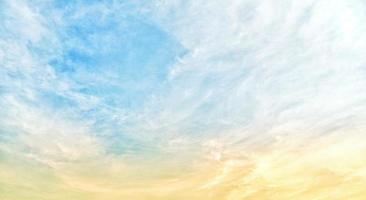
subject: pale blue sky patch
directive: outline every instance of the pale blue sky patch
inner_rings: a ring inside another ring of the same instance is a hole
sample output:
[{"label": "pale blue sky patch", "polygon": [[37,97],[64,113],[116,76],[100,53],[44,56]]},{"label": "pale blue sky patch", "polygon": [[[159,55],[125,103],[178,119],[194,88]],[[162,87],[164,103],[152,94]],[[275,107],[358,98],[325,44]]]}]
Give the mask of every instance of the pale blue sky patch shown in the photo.
[{"label": "pale blue sky patch", "polygon": [[[172,1],[9,1],[1,1],[0,16],[0,78],[1,112],[3,128],[8,124],[28,131],[30,135],[37,132],[57,132],[66,140],[74,134],[91,137],[90,141],[101,142],[103,147],[116,153],[123,153],[125,149],[152,149],[162,143],[181,138],[198,143],[217,136],[226,137],[225,131],[233,132],[239,140],[257,134],[270,134],[272,126],[306,129],[307,124],[329,118],[342,109],[346,110],[339,119],[352,115],[361,120],[364,112],[354,112],[353,105],[363,105],[364,99],[365,28],[362,11],[364,5],[358,1],[338,1],[334,4],[329,0],[319,1],[282,1],[278,4],[271,1],[206,1],[202,0]],[[69,129],[59,131],[58,121],[68,124]],[[29,145],[42,146],[36,138]],[[319,122],[319,132],[326,128]],[[50,123],[56,123],[49,127],[40,129]],[[83,127],[80,131],[73,131],[76,127]],[[54,138],[49,133],[43,137]]]},{"label": "pale blue sky patch", "polygon": [[[152,96],[161,94],[167,85],[167,78],[170,68],[185,51],[175,38],[153,22],[149,17],[139,11],[144,2],[127,1],[123,3],[79,1],[56,1],[40,2],[24,2],[20,4],[9,2],[3,3],[1,15],[5,16],[1,23],[1,42],[9,46],[2,45],[1,73],[2,81],[1,86],[2,96],[6,90],[10,99],[16,99],[13,110],[2,108],[3,112],[12,115],[18,109],[35,110],[46,110],[67,120],[85,122],[91,136],[96,136],[113,151],[122,153],[126,149],[143,149],[129,132],[124,128],[133,126],[131,120]],[[10,108],[8,104],[13,104],[5,99],[1,103]],[[24,123],[15,118],[17,123]],[[30,115],[27,119],[32,120]],[[8,51],[9,47],[13,50]]]},{"label": "pale blue sky patch", "polygon": [[[62,56],[50,60],[50,65],[54,67],[59,74],[68,76],[73,81],[78,84],[79,92],[85,92],[92,95],[102,96],[108,102],[114,104],[113,106],[130,107],[143,103],[141,100],[152,94],[157,89],[163,85],[166,80],[169,68],[182,53],[184,49],[174,38],[154,24],[146,18],[132,15],[124,16],[123,10],[111,11],[101,19],[101,14],[97,12],[91,12],[73,19],[66,18],[67,23],[61,31],[60,38],[63,42],[63,47]],[[72,12],[67,14],[73,16]]]}]

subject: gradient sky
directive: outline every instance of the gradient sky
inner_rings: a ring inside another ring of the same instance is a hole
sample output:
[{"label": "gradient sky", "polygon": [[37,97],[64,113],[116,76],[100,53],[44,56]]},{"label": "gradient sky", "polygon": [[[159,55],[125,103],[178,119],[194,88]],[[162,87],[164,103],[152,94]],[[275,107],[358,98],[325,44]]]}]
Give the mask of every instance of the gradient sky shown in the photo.
[{"label": "gradient sky", "polygon": [[0,200],[195,200],[345,200],[366,200],[366,3],[362,0],[110,0],[0,0]]}]

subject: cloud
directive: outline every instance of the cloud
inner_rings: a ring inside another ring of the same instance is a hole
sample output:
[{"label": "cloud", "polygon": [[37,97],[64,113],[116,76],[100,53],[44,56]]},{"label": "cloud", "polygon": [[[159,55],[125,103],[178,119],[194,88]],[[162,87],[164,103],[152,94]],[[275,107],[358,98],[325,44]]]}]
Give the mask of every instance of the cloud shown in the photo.
[{"label": "cloud", "polygon": [[[54,175],[68,187],[113,199],[117,196],[130,196],[131,191],[144,191],[139,198],[173,196],[177,199],[197,198],[201,199],[209,193],[219,199],[264,198],[277,194],[276,199],[323,197],[326,190],[337,196],[363,195],[358,186],[365,184],[362,154],[365,145],[362,131],[365,127],[365,54],[366,48],[364,2],[357,0],[344,1],[340,0],[268,1],[237,0],[229,1],[173,1],[131,2],[48,1],[44,2],[5,1],[1,3],[0,34],[0,137],[1,151],[29,161],[52,167]],[[122,191],[118,190],[127,184],[126,179],[132,183]],[[340,185],[329,184],[332,179]],[[319,177],[318,183],[314,183],[314,177]],[[355,155],[348,160],[349,153]],[[349,191],[342,194],[336,191]]]},{"label": "cloud", "polygon": [[[354,122],[364,117],[360,112],[355,113],[354,108],[363,109],[362,103],[365,98],[362,91],[365,74],[363,67],[364,63],[365,39],[363,35],[365,28],[361,22],[364,17],[360,10],[364,5],[357,1],[348,2],[310,1],[295,2],[291,1],[282,1],[278,3],[267,1],[234,1],[229,4],[219,1],[204,3],[200,1],[176,1],[172,2],[160,1],[152,15],[187,48],[188,52],[171,70],[171,88],[161,103],[162,113],[169,112],[163,120],[175,119],[182,115],[182,124],[186,123],[190,126],[196,124],[195,128],[217,126],[242,128],[253,126],[278,126],[291,123],[304,126],[311,124],[321,131],[337,124],[328,121],[327,125],[321,123],[334,118],[343,119],[343,124]],[[345,13],[340,16],[335,13]],[[191,119],[188,123],[185,119]]]}]

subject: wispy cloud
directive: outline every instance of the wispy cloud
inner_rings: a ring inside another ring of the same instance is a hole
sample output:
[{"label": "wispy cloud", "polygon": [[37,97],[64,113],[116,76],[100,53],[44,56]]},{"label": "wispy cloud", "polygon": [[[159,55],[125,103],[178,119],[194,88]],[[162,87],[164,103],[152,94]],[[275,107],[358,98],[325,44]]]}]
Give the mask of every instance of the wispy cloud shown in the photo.
[{"label": "wispy cloud", "polygon": [[[136,199],[163,199],[169,196],[178,199],[196,198],[239,199],[263,198],[292,199],[325,198],[326,192],[336,199],[363,196],[361,188],[365,183],[365,160],[361,157],[366,145],[362,133],[365,127],[366,95],[364,88],[366,81],[365,60],[366,44],[365,4],[359,0],[254,1],[250,0],[217,1],[189,0],[162,1],[0,1],[0,170],[16,173],[23,170],[22,166],[12,169],[11,165],[29,166],[31,176],[41,180],[33,188],[27,179],[12,177],[0,172],[0,178],[7,176],[9,181],[0,181],[0,194],[2,186],[7,191],[4,198],[14,199],[16,188],[8,185],[12,182],[36,190],[20,194],[36,198],[44,181],[52,182],[56,191],[67,191],[76,198],[113,199],[124,197]],[[47,175],[36,170],[38,164]],[[62,194],[54,196],[62,199]]]}]

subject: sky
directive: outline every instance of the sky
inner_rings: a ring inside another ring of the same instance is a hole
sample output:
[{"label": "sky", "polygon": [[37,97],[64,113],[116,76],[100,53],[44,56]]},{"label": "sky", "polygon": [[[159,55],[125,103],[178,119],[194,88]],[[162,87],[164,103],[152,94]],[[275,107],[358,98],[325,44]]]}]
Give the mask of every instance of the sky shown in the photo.
[{"label": "sky", "polygon": [[366,3],[361,0],[122,0],[0,0],[0,200],[115,200],[119,199],[132,200],[251,200],[366,199],[366,91]]}]

